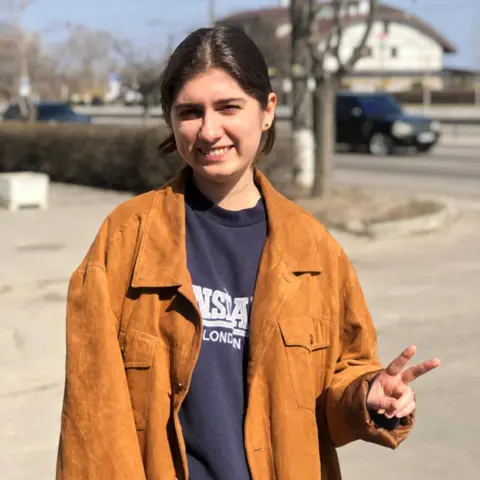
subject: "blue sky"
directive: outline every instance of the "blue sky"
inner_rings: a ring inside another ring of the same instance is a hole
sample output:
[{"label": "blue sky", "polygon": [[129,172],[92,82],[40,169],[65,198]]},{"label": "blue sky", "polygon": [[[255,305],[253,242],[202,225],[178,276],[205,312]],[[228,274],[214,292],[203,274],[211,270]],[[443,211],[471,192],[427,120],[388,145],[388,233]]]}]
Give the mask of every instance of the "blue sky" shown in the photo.
[{"label": "blue sky", "polygon": [[[115,0],[110,2],[99,0],[38,0],[30,8],[25,17],[25,26],[34,29],[45,29],[56,23],[68,21],[78,24],[83,24],[91,28],[106,29],[117,35],[130,38],[143,45],[148,45],[150,49],[157,45],[164,50],[167,34],[174,34],[176,42],[180,41],[185,32],[193,27],[203,26],[208,23],[208,0]],[[459,55],[446,58],[446,64],[461,67],[474,67],[478,63],[476,50],[480,49],[480,0],[391,0],[385,3],[411,11],[443,33],[460,51]],[[233,11],[279,4],[279,0],[217,0],[217,16],[221,17]]]}]

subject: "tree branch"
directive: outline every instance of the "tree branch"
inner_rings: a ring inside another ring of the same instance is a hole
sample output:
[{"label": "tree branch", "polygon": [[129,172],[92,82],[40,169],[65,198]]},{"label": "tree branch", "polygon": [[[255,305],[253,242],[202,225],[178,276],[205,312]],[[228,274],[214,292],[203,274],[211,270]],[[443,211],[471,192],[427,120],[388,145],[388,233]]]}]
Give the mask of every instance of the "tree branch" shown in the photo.
[{"label": "tree branch", "polygon": [[118,55],[123,59],[128,66],[136,66],[136,57],[137,59],[136,53],[132,45],[129,41],[117,39],[114,39],[113,44],[113,49],[116,53]]},{"label": "tree branch", "polygon": [[319,47],[319,39],[321,36],[317,28],[318,23],[317,16],[325,5],[318,4],[316,0],[309,0],[308,6],[309,10],[308,18],[309,22],[309,35],[308,46],[312,60],[316,70],[324,70],[324,63],[326,56],[332,49],[332,41],[335,33],[333,28],[329,28],[327,36],[325,39],[324,44],[322,48]]},{"label": "tree branch", "polygon": [[341,43],[344,33],[344,26],[342,16],[342,0],[335,0],[331,3],[334,9],[334,20],[332,24],[331,31],[336,33],[336,43],[334,51],[334,55],[337,61],[339,66],[339,71],[342,64],[340,56],[340,49]]},{"label": "tree branch", "polygon": [[378,2],[378,0],[370,0],[370,8],[369,13],[366,19],[366,26],[364,34],[360,42],[355,49],[354,49],[350,58],[342,67],[340,74],[348,73],[353,68],[356,63],[361,57],[363,53],[366,43],[369,37],[376,17]]},{"label": "tree branch", "polygon": [[14,20],[15,18],[22,14],[32,5],[38,1],[36,0],[0,0],[0,11],[6,12],[7,16],[8,16],[10,21]]}]

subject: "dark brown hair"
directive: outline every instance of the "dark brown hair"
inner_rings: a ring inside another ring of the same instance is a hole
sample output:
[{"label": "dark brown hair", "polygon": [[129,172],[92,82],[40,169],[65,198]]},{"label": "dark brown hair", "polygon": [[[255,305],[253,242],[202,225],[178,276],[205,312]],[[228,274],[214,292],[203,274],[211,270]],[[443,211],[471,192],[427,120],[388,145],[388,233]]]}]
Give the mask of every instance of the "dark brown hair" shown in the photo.
[{"label": "dark brown hair", "polygon": [[[258,101],[263,109],[267,108],[269,94],[273,92],[266,63],[263,56],[254,42],[244,31],[238,28],[226,26],[219,26],[212,28],[200,28],[189,35],[183,40],[170,57],[162,76],[160,89],[162,110],[167,124],[170,124],[170,115],[173,104],[179,92],[187,81],[210,68],[216,68],[221,69],[234,78],[244,91]],[[264,133],[260,148],[260,155],[265,155],[270,152],[274,144],[276,131],[274,121],[270,128]],[[173,133],[159,145],[160,153],[167,154],[176,151],[175,139]]]}]

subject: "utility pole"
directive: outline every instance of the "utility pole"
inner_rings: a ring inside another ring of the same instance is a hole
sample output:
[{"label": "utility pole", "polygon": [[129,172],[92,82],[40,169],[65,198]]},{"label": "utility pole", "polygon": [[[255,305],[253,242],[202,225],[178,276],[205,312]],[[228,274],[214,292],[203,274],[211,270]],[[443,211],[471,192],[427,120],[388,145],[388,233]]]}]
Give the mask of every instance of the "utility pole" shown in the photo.
[{"label": "utility pole", "polygon": [[[475,42],[475,73],[473,82],[474,90],[474,102],[476,106],[480,105],[480,33],[477,32]],[[477,21],[480,20],[480,10],[474,17]]]},{"label": "utility pole", "polygon": [[208,0],[209,19],[211,27],[214,27],[216,23],[216,11],[215,0]]},{"label": "utility pole", "polygon": [[309,5],[307,0],[291,0],[289,5],[291,26],[291,51],[290,72],[292,87],[292,117],[293,163],[293,180],[297,186],[308,189],[312,186],[314,177],[314,163],[315,141],[312,126],[311,92],[308,87],[308,79],[311,74],[311,64],[309,52],[310,31],[309,24]]},{"label": "utility pole", "polygon": [[169,58],[172,54],[174,50],[174,35],[173,33],[169,33],[167,36],[167,55]]},{"label": "utility pole", "polygon": [[476,65],[475,67],[474,86],[474,99],[475,105],[480,105],[480,39],[477,43]]}]

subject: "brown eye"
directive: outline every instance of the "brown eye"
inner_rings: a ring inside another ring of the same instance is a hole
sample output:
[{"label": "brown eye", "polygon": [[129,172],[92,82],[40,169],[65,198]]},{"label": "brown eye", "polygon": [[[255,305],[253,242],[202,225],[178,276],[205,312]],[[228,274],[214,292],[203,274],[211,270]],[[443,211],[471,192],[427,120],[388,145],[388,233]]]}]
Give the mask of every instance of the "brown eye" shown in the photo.
[{"label": "brown eye", "polygon": [[203,116],[203,112],[199,109],[187,109],[189,110],[184,110],[179,113],[179,118],[182,120],[191,120],[202,117]]},{"label": "brown eye", "polygon": [[227,105],[223,107],[222,106],[221,110],[223,113],[228,114],[234,114],[238,112],[236,111],[240,110],[240,107],[237,105]]}]

